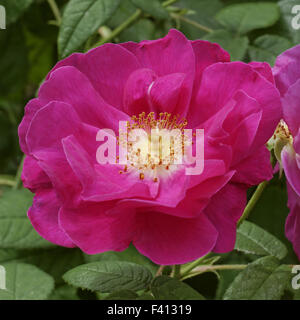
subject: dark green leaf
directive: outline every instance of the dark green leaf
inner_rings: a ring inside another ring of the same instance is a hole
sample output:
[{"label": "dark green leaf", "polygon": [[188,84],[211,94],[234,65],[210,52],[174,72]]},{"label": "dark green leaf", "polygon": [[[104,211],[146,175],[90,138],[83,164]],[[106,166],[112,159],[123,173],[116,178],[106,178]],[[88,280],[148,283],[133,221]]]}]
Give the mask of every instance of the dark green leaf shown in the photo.
[{"label": "dark green leaf", "polygon": [[112,293],[104,299],[107,300],[136,300],[136,299],[138,296],[134,291],[130,290],[120,290],[122,291],[117,291]]},{"label": "dark green leaf", "polygon": [[6,290],[0,290],[0,300],[42,300],[46,299],[51,293],[53,289],[54,285],[54,281],[51,276],[50,276],[43,271],[32,265],[21,263],[4,263],[3,265],[6,271]]},{"label": "dark green leaf", "polygon": [[77,49],[92,35],[96,32],[98,28],[106,22],[112,15],[118,7],[120,3],[120,0],[72,0],[68,3],[64,13],[58,39],[58,48],[60,56],[64,57],[75,51]]},{"label": "dark green leaf", "polygon": [[158,19],[165,19],[168,17],[168,13],[167,12],[163,7],[159,0],[150,0],[152,1],[146,0],[131,0],[131,1],[136,7],[141,9],[145,12]]},{"label": "dark green leaf", "polygon": [[260,37],[255,40],[253,46],[249,46],[249,52],[251,60],[256,61],[262,61],[267,62],[272,65],[274,65],[276,59],[279,54],[288,49],[293,45],[288,39],[275,35],[269,35],[267,34]]},{"label": "dark green leaf", "polygon": [[235,61],[236,60],[242,60],[244,57],[246,53],[248,47],[249,41],[247,37],[245,36],[241,37],[232,35],[231,33],[225,30],[217,30],[213,32],[204,37],[204,39],[209,41],[218,43],[220,46],[230,53],[231,57],[231,60]]},{"label": "dark green leaf", "polygon": [[16,21],[32,3],[34,1],[32,0],[1,0],[0,5],[4,6],[6,10],[6,21],[7,25]]},{"label": "dark green leaf", "polygon": [[4,191],[0,198],[0,248],[11,248],[22,249],[46,247],[52,246],[52,244],[41,238],[32,226],[27,216],[27,211],[32,203],[32,195],[27,189],[22,189],[20,190],[12,190]]},{"label": "dark green leaf", "polygon": [[108,261],[106,262],[95,262],[79,266],[67,272],[63,277],[66,282],[75,286],[94,291],[99,291],[103,293],[110,293],[121,290],[131,290],[136,291],[147,288],[152,279],[152,274],[148,269],[140,265],[132,263],[119,261]]},{"label": "dark green leaf", "polygon": [[165,276],[161,276],[154,279],[151,285],[151,290],[155,298],[159,300],[202,300],[205,298],[201,294],[186,284],[176,279]]},{"label": "dark green leaf", "polygon": [[238,275],[233,282],[224,295],[224,299],[227,300],[233,299],[234,300],[276,300],[281,298],[291,279],[291,268],[286,265],[281,265],[278,259],[272,256],[268,256],[259,259],[248,265],[248,267],[240,273]]},{"label": "dark green leaf", "polygon": [[300,42],[300,29],[295,28],[294,24],[295,25],[299,25],[300,23],[300,12],[296,13],[292,13],[292,9],[297,5],[300,5],[300,4],[299,0],[283,0],[278,2],[283,20],[283,24],[284,26],[288,31],[295,44],[299,44]]},{"label": "dark green leaf", "polygon": [[278,5],[273,3],[267,2],[260,2],[258,3],[252,3],[236,4],[228,6],[221,10],[216,16],[216,20],[221,24],[230,30],[236,32],[240,34],[245,34],[253,30],[262,28],[266,28],[271,26],[277,22],[280,16]]},{"label": "dark green leaf", "polygon": [[258,226],[248,221],[244,221],[241,226],[237,230],[237,237],[235,247],[236,250],[252,254],[265,256],[267,255],[271,255],[279,259],[282,259],[286,256],[287,252],[285,245],[272,235]]}]

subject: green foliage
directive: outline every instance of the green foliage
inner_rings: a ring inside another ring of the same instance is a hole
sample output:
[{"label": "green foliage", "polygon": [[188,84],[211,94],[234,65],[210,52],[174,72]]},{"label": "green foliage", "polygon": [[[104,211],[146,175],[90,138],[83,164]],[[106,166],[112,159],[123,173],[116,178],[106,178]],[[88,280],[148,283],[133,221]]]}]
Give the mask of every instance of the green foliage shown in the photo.
[{"label": "green foliage", "polygon": [[202,300],[205,298],[195,290],[186,284],[176,279],[165,276],[162,276],[155,278],[151,285],[151,291],[156,299],[161,300]]},{"label": "green foliage", "polygon": [[284,244],[283,244],[276,238],[266,231],[252,223],[247,221],[244,221],[237,231],[237,237],[235,247],[236,250],[252,254],[264,256],[271,255],[279,259],[283,259],[287,254],[287,250]]},{"label": "green foliage", "polygon": [[277,5],[273,3],[263,2],[253,3],[236,4],[226,7],[219,12],[216,16],[217,21],[224,26],[230,30],[239,34],[245,34],[253,30],[257,29],[270,27],[276,23],[280,17],[279,9]]},{"label": "green foliage", "polygon": [[95,291],[99,291],[103,293],[110,293],[121,290],[132,290],[136,291],[147,288],[152,279],[152,274],[148,269],[140,265],[122,261],[108,261],[104,262],[95,262],[79,266],[67,272],[63,277],[66,282],[74,286]]},{"label": "green foliage", "polygon": [[33,2],[35,0],[21,0],[23,1],[17,0],[1,0],[1,2],[0,4],[5,7],[6,11],[7,19],[6,17],[6,22],[8,25],[16,21],[25,11]]},{"label": "green foliage", "polygon": [[224,299],[227,300],[231,299],[234,300],[276,300],[281,298],[291,279],[291,267],[286,265],[281,265],[279,260],[272,256],[268,256],[259,259],[248,265],[248,267],[237,276],[224,295]]},{"label": "green foliage", "polygon": [[206,36],[203,38],[206,40],[220,44],[221,46],[231,54],[231,58],[233,61],[237,60],[241,60],[245,57],[247,50],[249,42],[249,39],[245,36],[239,37],[241,36],[236,36],[229,32],[230,31],[222,30],[217,30],[210,33]]},{"label": "green foliage", "polygon": [[152,1],[144,0],[131,0],[132,3],[138,8],[139,8],[144,11],[144,12],[149,14],[155,18],[160,19],[164,19],[168,18],[168,14],[166,10],[163,7],[159,0],[150,0]]},{"label": "green foliage", "polygon": [[71,0],[68,4],[64,12],[62,23],[59,34],[58,41],[58,49],[61,57],[65,57],[77,49],[91,36],[96,32],[98,28],[110,18],[120,4],[120,0]]},{"label": "green foliage", "polygon": [[[287,30],[289,34],[295,45],[300,43],[300,33],[298,28],[298,30],[294,29],[292,25],[292,21],[296,16],[296,15],[292,13],[292,8],[296,5],[300,5],[299,0],[282,0],[278,2],[278,4],[281,12],[283,23],[283,25]],[[298,18],[298,23],[300,22]]]},{"label": "green foliage", "polygon": [[54,286],[54,281],[51,276],[48,275],[44,272],[36,267],[32,265],[21,263],[12,262],[3,264],[6,271],[6,290],[0,290],[0,300],[43,300],[48,298],[52,291]]},{"label": "green foliage", "polygon": [[280,36],[274,35],[270,35],[266,34],[257,38],[254,42],[252,46],[249,47],[249,53],[251,60],[256,61],[264,61],[268,63],[273,66],[275,62],[277,56],[284,51],[292,47],[291,41],[287,39]]},{"label": "green foliage", "polygon": [[53,245],[51,244],[39,236],[32,226],[28,218],[26,213],[32,202],[32,196],[30,192],[24,189],[22,190],[12,190],[4,191],[0,198],[0,217],[1,221],[0,228],[0,248],[14,248],[18,249],[48,247]]}]

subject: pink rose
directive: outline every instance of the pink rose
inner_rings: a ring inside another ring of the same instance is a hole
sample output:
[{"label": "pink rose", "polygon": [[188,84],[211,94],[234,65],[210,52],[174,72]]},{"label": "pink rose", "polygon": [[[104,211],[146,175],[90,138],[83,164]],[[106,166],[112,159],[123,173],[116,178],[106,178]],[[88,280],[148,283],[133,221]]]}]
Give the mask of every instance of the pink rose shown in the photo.
[{"label": "pink rose", "polygon": [[[253,63],[231,62],[228,53],[215,44],[199,40],[190,42],[178,31],[172,29],[165,38],[153,41],[144,41],[140,43],[106,44],[83,54],[74,54],[57,64],[39,90],[38,98],[31,100],[26,107],[25,115],[19,129],[21,147],[26,156],[23,174],[24,185],[36,194],[28,215],[35,229],[47,240],[66,247],[78,247],[88,254],[95,254],[111,250],[122,251],[131,243],[143,254],[158,264],[180,264],[192,261],[212,251],[220,253],[231,251],[234,246],[236,234],[236,224],[245,208],[247,188],[272,177],[269,153],[265,146],[281,117],[280,95],[274,84],[271,68],[265,63]],[[100,143],[95,141],[99,128],[110,128],[117,132],[120,120],[134,122],[130,117],[136,115],[144,125],[150,112],[154,112],[154,121],[159,121],[160,113],[166,113],[169,128],[175,125],[193,129],[204,129],[205,145],[204,172],[200,175],[186,175],[184,165],[171,165],[160,164],[152,168],[141,169],[135,161],[127,166],[112,165],[101,165],[96,160],[96,153]]]},{"label": "pink rose", "polygon": [[282,96],[283,118],[289,128],[279,128],[280,131],[277,134],[282,141],[281,143],[285,145],[282,150],[281,155],[281,161],[287,180],[287,187],[289,200],[288,205],[291,210],[286,222],[286,233],[287,237],[293,244],[294,249],[300,260],[300,45],[286,51],[277,58],[275,66],[273,70],[277,86]]}]

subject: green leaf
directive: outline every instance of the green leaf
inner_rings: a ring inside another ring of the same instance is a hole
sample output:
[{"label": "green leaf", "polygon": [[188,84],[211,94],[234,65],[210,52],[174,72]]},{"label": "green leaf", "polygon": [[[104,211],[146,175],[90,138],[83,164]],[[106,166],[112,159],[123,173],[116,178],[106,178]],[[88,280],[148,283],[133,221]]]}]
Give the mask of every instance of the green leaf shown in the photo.
[{"label": "green leaf", "polygon": [[99,291],[103,293],[110,293],[121,290],[130,290],[137,291],[146,288],[150,283],[152,279],[152,274],[148,269],[140,265],[132,263],[119,261],[95,262],[79,266],[67,272],[63,277],[66,282],[75,286],[94,291]]},{"label": "green leaf", "polygon": [[1,5],[5,7],[6,11],[6,21],[7,25],[16,21],[33,2],[33,0],[21,0],[23,1],[17,0],[2,0],[0,4]]},{"label": "green leaf", "polygon": [[241,37],[232,35],[231,33],[225,30],[216,30],[216,31],[209,33],[206,37],[205,35],[204,39],[209,41],[218,43],[220,46],[230,53],[231,56],[231,60],[235,61],[236,60],[242,60],[246,54],[249,42],[249,39],[245,36]]},{"label": "green leaf", "polygon": [[228,6],[218,12],[216,16],[216,20],[221,24],[230,30],[236,32],[240,34],[245,34],[253,30],[262,28],[266,28],[271,26],[277,22],[280,17],[279,9],[277,5],[273,3],[267,2],[261,2],[257,3],[252,3],[236,4]]},{"label": "green leaf", "polygon": [[42,300],[46,299],[51,293],[54,287],[54,281],[52,277],[36,267],[32,265],[21,263],[7,263],[2,265],[6,271],[6,290],[0,290],[0,300]]},{"label": "green leaf", "polygon": [[284,27],[289,33],[295,45],[300,43],[300,30],[294,28],[292,22],[295,21],[300,24],[299,12],[297,16],[297,14],[293,14],[292,12],[292,8],[296,5],[300,5],[300,4],[299,0],[283,0],[278,2],[279,7],[280,9]]},{"label": "green leaf", "polygon": [[79,300],[79,298],[77,294],[77,288],[67,285],[63,285],[55,289],[52,293],[48,299],[51,300]]},{"label": "green leaf", "polygon": [[269,64],[274,65],[277,56],[286,50],[293,46],[292,45],[291,41],[283,37],[275,35],[270,35],[266,34],[258,38],[254,41],[254,45],[249,47],[249,53],[251,60],[268,62]]},{"label": "green leaf", "polygon": [[151,271],[153,275],[155,274],[158,268],[153,262],[138,252],[136,248],[132,245],[130,245],[127,249],[121,252],[109,251],[104,253],[93,255],[89,255],[85,254],[84,256],[87,263],[99,261],[124,261],[131,262],[142,265],[146,267]]},{"label": "green leaf", "polygon": [[20,190],[8,190],[4,191],[0,198],[0,248],[11,248],[22,249],[48,247],[53,246],[53,245],[39,236],[32,226],[27,216],[27,211],[32,203],[32,195],[27,189],[22,189]]},{"label": "green leaf", "polygon": [[284,244],[275,237],[268,232],[264,230],[258,226],[248,221],[244,221],[241,226],[237,230],[237,237],[235,247],[236,250],[241,251],[245,253],[255,254],[256,255],[267,256],[271,255],[279,259],[283,259],[287,254],[287,249]]},{"label": "green leaf", "polygon": [[58,40],[58,49],[60,57],[65,57],[77,49],[92,35],[96,32],[98,28],[106,22],[113,14],[120,4],[120,0],[72,0],[68,3],[64,12],[60,29]]},{"label": "green leaf", "polygon": [[159,0],[150,0],[152,1],[146,0],[131,0],[132,3],[138,8],[139,8],[144,11],[144,12],[149,14],[155,18],[160,19],[164,19],[168,18],[168,13],[163,7]]},{"label": "green leaf", "polygon": [[[221,25],[214,19],[215,13],[221,10],[224,6],[221,0],[216,0],[182,0],[177,3],[184,10],[188,10],[187,18],[200,24],[206,27],[213,29],[220,29]],[[186,34],[189,39],[198,39],[207,33],[199,29],[192,25],[182,21],[180,24],[180,29]]]},{"label": "green leaf", "polygon": [[72,268],[84,263],[83,256],[82,252],[76,248],[73,249],[56,247],[52,249],[42,250],[43,249],[26,250],[0,249],[0,264],[7,262],[22,262],[34,265],[51,275],[57,283],[65,283],[62,279],[62,275]]},{"label": "green leaf", "polygon": [[267,256],[259,259],[248,265],[246,269],[239,273],[225,293],[224,298],[226,300],[276,300],[281,298],[291,279],[291,268],[286,265],[280,265],[280,261],[276,258],[271,256]]},{"label": "green leaf", "polygon": [[155,298],[159,300],[204,300],[204,297],[199,293],[188,285],[176,279],[165,276],[159,276],[153,280],[151,286],[151,290]]},{"label": "green leaf", "polygon": [[120,290],[122,291],[117,291],[112,293],[105,298],[105,300],[135,300],[139,297],[138,296],[134,291],[130,290]]}]

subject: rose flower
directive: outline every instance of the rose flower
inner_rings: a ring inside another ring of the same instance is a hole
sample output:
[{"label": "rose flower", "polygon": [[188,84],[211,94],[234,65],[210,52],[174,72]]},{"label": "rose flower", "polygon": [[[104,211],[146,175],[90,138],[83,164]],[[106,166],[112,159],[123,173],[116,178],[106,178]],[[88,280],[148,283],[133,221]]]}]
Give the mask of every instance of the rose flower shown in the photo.
[{"label": "rose flower", "polygon": [[292,242],[295,252],[300,260],[300,45],[283,52],[277,59],[273,70],[277,86],[280,92],[282,97],[283,117],[284,121],[279,125],[278,129],[275,133],[275,139],[279,146],[278,157],[284,170],[287,181],[288,199],[288,205],[291,210],[286,222],[286,237]]},{"label": "rose flower", "polygon": [[[212,251],[219,253],[231,251],[234,247],[236,235],[236,225],[246,205],[246,190],[273,176],[269,153],[265,144],[272,135],[281,117],[280,95],[274,84],[271,68],[265,63],[254,63],[230,62],[229,54],[216,44],[201,40],[189,41],[179,31],[171,30],[167,36],[158,40],[138,43],[106,44],[84,54],[76,53],[57,64],[40,88],[37,98],[30,101],[26,107],[25,115],[19,129],[20,145],[26,156],[22,178],[25,186],[35,194],[33,204],[28,213],[33,226],[42,237],[56,244],[67,247],[78,247],[89,255],[111,250],[118,251],[126,249],[132,242],[139,252],[158,264],[180,264],[192,261]],[[152,128],[169,130],[174,129],[204,129],[204,171],[197,175],[187,175],[184,164],[169,163],[163,154],[156,164],[151,161],[141,166],[137,152],[128,149],[128,164],[102,164],[97,161],[96,154],[101,142],[96,139],[99,129],[112,129],[118,137],[119,121],[126,121],[129,128]]]}]

